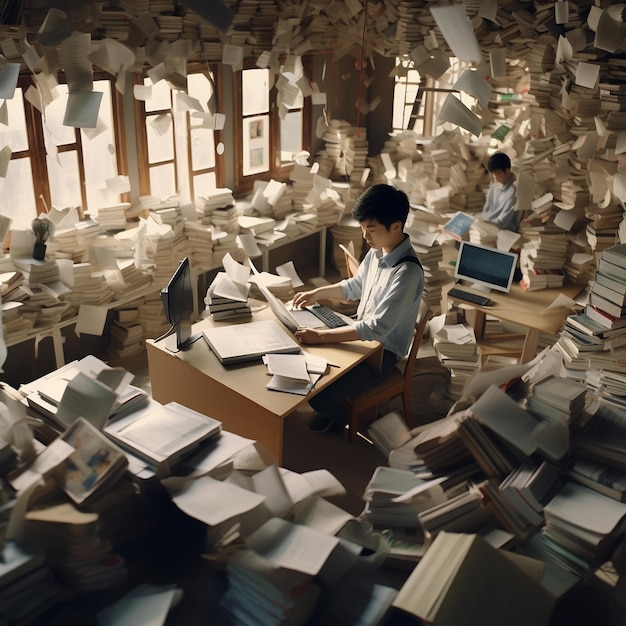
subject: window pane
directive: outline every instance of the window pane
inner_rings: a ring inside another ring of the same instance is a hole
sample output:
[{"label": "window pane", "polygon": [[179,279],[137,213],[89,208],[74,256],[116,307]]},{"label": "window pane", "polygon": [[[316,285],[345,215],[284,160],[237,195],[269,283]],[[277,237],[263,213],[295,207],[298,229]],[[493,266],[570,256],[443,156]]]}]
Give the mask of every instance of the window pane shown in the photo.
[{"label": "window pane", "polygon": [[119,203],[119,194],[108,191],[105,186],[106,179],[114,177],[118,174],[115,153],[114,123],[111,102],[110,81],[97,81],[95,88],[104,93],[99,112],[99,123],[103,123],[104,131],[96,133],[81,130],[87,199],[88,206],[86,208],[93,211],[99,207],[108,206]]},{"label": "window pane", "polygon": [[78,164],[78,156],[76,151],[58,153],[58,160],[55,158],[47,157],[47,163],[50,185],[51,201],[54,206],[62,208],[68,206],[82,206],[79,171]]},{"label": "window pane", "polygon": [[157,163],[174,159],[174,141],[172,119],[172,115],[168,113],[161,115],[151,116],[147,119],[147,128],[148,160],[149,164]]},{"label": "window pane", "polygon": [[66,85],[56,87],[57,97],[46,107],[45,112],[44,124],[52,136],[52,139],[55,145],[67,145],[74,144],[76,140],[76,133],[74,128],[69,126],[64,126],[63,124],[68,96],[68,89]]},{"label": "window pane", "polygon": [[169,198],[177,193],[174,164],[166,164],[160,166],[150,167],[150,195],[163,199]]},{"label": "window pane", "polygon": [[0,125],[0,141],[3,146],[8,145],[13,152],[23,151],[28,149],[28,142],[25,119],[23,99],[23,93],[21,88],[16,88],[13,99],[3,101],[7,104],[8,120],[8,126]]},{"label": "window pane", "polygon": [[148,86],[152,86],[152,94],[150,99],[145,102],[145,111],[148,112],[171,109],[172,108],[171,91],[165,80],[161,80],[155,84],[153,84],[150,78],[144,78],[144,85]]},{"label": "window pane", "polygon": [[302,111],[289,112],[281,122],[280,131],[280,139],[281,163],[292,161],[294,153],[302,151]]},{"label": "window pane", "polygon": [[32,178],[31,162],[29,158],[11,159],[9,164],[6,179],[0,179],[0,214],[4,215],[13,219],[12,228],[23,230],[29,229],[32,220],[44,207],[40,205],[38,212],[34,194]]},{"label": "window pane", "polygon": [[197,199],[202,196],[207,196],[211,192],[217,188],[217,184],[216,177],[214,172],[198,175],[193,177],[194,193],[194,197]]},{"label": "window pane", "polygon": [[214,135],[212,129],[197,128],[190,131],[191,143],[191,162],[192,170],[196,171],[215,167],[215,158]]},{"label": "window pane", "polygon": [[269,70],[265,69],[250,69],[242,71],[242,111],[244,116],[269,112]]},{"label": "window pane", "polygon": [[188,75],[187,79],[188,93],[191,96],[198,99],[202,104],[206,108],[208,102],[213,94],[213,86],[205,74],[201,73],[194,73]]},{"label": "window pane", "polygon": [[242,121],[243,127],[243,176],[269,171],[269,116],[265,115],[245,119]]}]

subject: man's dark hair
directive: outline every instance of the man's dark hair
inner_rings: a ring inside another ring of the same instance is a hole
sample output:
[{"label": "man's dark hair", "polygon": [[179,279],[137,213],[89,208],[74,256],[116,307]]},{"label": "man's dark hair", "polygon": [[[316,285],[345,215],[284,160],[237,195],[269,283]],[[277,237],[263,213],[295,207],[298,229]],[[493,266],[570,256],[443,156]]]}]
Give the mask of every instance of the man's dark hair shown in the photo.
[{"label": "man's dark hair", "polygon": [[353,216],[360,223],[367,220],[376,220],[388,230],[394,222],[400,221],[404,227],[410,210],[408,197],[405,192],[391,185],[385,184],[376,184],[365,190],[357,199],[353,211]]},{"label": "man's dark hair", "polygon": [[491,173],[498,170],[505,172],[508,168],[510,171],[511,165],[511,161],[508,155],[504,153],[494,153],[489,159],[487,169]]}]

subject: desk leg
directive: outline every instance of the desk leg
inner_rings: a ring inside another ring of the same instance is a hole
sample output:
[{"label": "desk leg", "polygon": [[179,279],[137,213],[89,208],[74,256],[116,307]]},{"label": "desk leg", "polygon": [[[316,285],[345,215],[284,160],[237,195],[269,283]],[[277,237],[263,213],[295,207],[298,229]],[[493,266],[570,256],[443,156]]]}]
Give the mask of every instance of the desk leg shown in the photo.
[{"label": "desk leg", "polygon": [[59,369],[65,365],[64,350],[63,348],[64,338],[59,328],[55,328],[52,332],[52,336],[54,352],[55,356],[56,368]]},{"label": "desk leg", "polygon": [[537,352],[538,345],[540,334],[539,330],[529,328],[527,331],[520,359],[520,363],[526,363],[534,358]]},{"label": "desk leg", "polygon": [[326,258],[325,259],[326,251],[327,233],[327,229],[323,228],[319,233],[319,275],[324,278],[325,274],[325,270]]}]

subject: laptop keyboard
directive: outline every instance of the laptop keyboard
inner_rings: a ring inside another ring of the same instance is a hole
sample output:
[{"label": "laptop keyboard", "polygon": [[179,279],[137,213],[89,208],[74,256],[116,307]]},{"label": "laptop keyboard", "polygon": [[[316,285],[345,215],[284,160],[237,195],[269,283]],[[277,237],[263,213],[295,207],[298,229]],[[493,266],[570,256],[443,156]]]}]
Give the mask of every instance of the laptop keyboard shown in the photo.
[{"label": "laptop keyboard", "polygon": [[329,328],[336,328],[349,325],[346,321],[331,309],[324,305],[316,304],[308,308],[308,309]]}]

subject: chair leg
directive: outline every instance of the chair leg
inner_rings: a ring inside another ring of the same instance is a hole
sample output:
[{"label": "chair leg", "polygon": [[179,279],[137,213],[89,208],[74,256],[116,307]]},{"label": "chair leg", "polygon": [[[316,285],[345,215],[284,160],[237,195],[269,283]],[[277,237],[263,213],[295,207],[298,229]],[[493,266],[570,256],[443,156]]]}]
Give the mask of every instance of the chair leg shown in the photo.
[{"label": "chair leg", "polygon": [[376,405],[359,412],[355,407],[351,406],[348,410],[349,420],[348,439],[350,443],[354,443],[358,437],[358,426],[361,421],[368,423],[377,418],[378,414],[378,405]]}]

